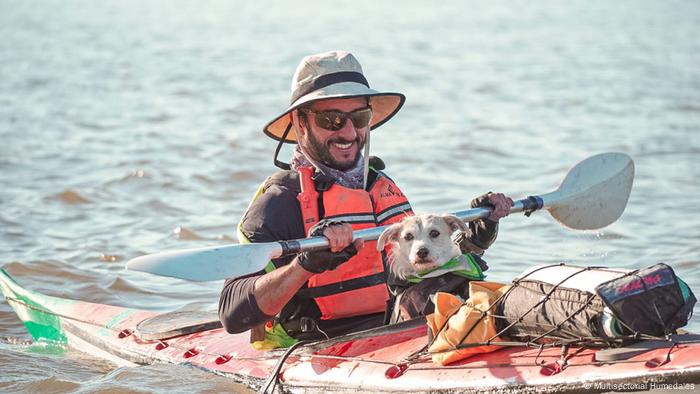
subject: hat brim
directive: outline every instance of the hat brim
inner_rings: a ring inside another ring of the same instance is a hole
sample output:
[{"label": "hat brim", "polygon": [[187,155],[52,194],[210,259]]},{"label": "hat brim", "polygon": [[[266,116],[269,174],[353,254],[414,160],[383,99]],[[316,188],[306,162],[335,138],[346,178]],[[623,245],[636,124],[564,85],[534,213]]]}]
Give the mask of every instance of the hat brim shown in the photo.
[{"label": "hat brim", "polygon": [[[325,99],[338,98],[368,97],[370,106],[372,107],[372,118],[369,125],[372,131],[383,124],[395,115],[403,105],[405,101],[405,97],[402,93],[388,92],[380,92],[369,88],[359,83],[351,82],[344,82],[335,84],[319,89],[301,97],[290,105],[282,114],[267,124],[263,130],[265,134],[274,139],[280,141],[287,143],[297,143],[297,138],[295,130],[291,127],[289,113],[295,109],[312,102]],[[285,131],[289,128],[287,135],[283,138]]]}]

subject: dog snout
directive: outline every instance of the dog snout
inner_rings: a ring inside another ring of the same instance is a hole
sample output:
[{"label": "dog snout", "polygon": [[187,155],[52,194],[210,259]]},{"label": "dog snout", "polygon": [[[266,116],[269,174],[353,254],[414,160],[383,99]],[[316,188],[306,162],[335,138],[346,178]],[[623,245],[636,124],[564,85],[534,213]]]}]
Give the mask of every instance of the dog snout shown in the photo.
[{"label": "dog snout", "polygon": [[416,254],[419,258],[424,259],[428,256],[430,252],[428,248],[424,247],[420,247],[416,253]]}]

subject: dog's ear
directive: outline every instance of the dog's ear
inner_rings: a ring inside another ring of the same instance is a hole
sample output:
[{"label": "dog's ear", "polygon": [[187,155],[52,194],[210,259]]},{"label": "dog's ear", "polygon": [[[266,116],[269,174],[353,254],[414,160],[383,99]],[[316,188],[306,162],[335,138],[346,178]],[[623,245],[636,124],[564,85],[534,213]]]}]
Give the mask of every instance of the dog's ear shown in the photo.
[{"label": "dog's ear", "polygon": [[457,230],[465,231],[469,230],[466,224],[461,220],[457,217],[453,215],[443,215],[442,217],[443,219],[453,232]]},{"label": "dog's ear", "polygon": [[384,230],[380,236],[377,241],[377,245],[376,246],[378,251],[382,251],[385,247],[388,242],[393,242],[397,241],[401,230],[401,223],[395,223]]}]

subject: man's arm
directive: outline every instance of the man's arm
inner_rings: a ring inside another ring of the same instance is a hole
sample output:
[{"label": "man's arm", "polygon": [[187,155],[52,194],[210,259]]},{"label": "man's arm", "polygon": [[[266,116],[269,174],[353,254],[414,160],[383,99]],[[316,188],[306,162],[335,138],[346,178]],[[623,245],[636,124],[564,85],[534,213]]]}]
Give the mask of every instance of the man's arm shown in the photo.
[{"label": "man's arm", "polygon": [[486,219],[481,219],[467,223],[469,231],[464,234],[464,238],[460,244],[463,248],[463,251],[469,251],[477,254],[482,255],[487,248],[496,240],[498,233],[498,222],[494,222]]},{"label": "man's arm", "polygon": [[273,316],[280,312],[281,310],[294,295],[308,280],[314,273],[307,271],[299,264],[298,259],[296,256],[291,263],[259,277],[255,280],[252,293],[260,311],[269,316]]},{"label": "man's arm", "polygon": [[292,262],[271,272],[267,273],[227,280],[221,293],[219,305],[219,318],[228,333],[240,333],[267,321],[277,314],[314,273],[304,270],[295,257]]},{"label": "man's arm", "polygon": [[270,319],[272,316],[267,315],[260,310],[254,296],[253,290],[255,282],[264,274],[260,273],[259,274],[238,278],[226,280],[220,296],[219,307],[219,318],[223,326],[228,333],[239,333],[261,324]]}]

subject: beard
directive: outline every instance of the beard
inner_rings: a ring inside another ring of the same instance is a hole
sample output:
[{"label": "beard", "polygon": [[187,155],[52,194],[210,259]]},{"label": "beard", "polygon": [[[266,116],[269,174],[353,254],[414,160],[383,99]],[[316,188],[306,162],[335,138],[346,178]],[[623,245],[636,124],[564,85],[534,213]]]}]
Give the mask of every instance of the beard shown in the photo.
[{"label": "beard", "polygon": [[[330,138],[326,140],[325,144],[318,140],[311,132],[307,132],[307,142],[304,147],[312,158],[319,161],[323,164],[341,171],[346,171],[353,168],[359,160],[365,141],[359,134],[355,140],[350,141],[340,138]],[[348,162],[336,160],[330,152],[331,144],[336,143],[351,143],[356,142],[357,150],[355,156],[352,160]]]}]

